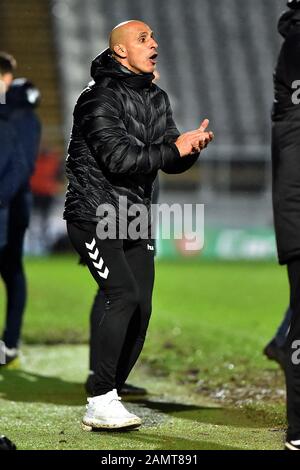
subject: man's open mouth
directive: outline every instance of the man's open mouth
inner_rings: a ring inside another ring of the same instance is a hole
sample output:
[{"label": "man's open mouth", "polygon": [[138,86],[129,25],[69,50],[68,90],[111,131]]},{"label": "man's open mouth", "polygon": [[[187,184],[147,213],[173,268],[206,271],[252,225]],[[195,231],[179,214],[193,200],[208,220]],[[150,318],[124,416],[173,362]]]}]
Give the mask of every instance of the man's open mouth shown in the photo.
[{"label": "man's open mouth", "polygon": [[153,53],[149,58],[149,59],[153,64],[157,64],[156,63],[157,60],[156,60],[158,56],[158,53]]}]

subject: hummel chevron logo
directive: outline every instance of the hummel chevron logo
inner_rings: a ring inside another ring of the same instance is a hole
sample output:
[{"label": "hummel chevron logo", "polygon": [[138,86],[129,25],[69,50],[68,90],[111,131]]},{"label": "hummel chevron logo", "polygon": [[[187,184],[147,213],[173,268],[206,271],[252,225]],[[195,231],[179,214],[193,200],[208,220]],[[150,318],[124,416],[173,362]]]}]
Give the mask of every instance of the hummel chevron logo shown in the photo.
[{"label": "hummel chevron logo", "polygon": [[97,247],[94,253],[90,252],[89,255],[91,259],[96,260],[97,260],[99,253],[99,249],[98,251]]},{"label": "hummel chevron logo", "polygon": [[85,243],[85,244],[88,249],[89,250],[93,250],[94,246],[95,248],[96,241],[94,238],[91,244]]},{"label": "hummel chevron logo", "polygon": [[89,245],[89,243],[85,243],[86,246],[89,251],[89,257],[94,260],[93,264],[97,271],[100,277],[107,279],[109,272],[109,270],[106,266],[103,272],[101,271],[104,263],[104,261],[102,257],[101,256],[98,262],[99,252],[98,248],[97,248],[93,251],[96,244],[96,242],[95,237]]},{"label": "hummel chevron logo", "polygon": [[102,258],[100,258],[100,262],[98,263],[93,262],[95,263],[93,263],[96,269],[97,269],[101,270],[104,262]]},{"label": "hummel chevron logo", "polygon": [[99,271],[98,272],[99,276],[105,279],[107,279],[109,272],[108,268],[106,266],[105,269],[103,273]]}]

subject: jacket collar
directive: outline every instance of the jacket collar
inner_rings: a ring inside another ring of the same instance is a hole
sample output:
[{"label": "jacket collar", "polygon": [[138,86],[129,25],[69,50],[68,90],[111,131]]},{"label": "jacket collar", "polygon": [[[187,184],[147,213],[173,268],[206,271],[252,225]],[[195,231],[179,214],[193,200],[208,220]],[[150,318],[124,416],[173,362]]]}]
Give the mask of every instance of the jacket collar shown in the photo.
[{"label": "jacket collar", "polygon": [[151,73],[145,73],[137,74],[131,71],[117,61],[112,56],[111,49],[107,48],[93,60],[91,68],[91,75],[96,83],[100,80],[105,77],[111,77],[122,81],[132,88],[141,89],[150,87],[155,76]]}]

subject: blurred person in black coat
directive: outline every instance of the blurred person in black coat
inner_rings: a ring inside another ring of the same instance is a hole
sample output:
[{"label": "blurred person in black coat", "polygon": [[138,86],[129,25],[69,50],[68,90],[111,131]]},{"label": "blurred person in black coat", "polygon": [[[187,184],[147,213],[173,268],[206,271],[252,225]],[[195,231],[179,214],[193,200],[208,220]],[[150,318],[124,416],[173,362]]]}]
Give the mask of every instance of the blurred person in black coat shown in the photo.
[{"label": "blurred person in black coat", "polygon": [[1,144],[0,153],[0,260],[3,254],[3,250],[7,242],[7,228],[9,212],[9,206],[12,200],[28,177],[29,171],[25,158],[23,149],[20,143],[12,117],[11,108],[6,104],[9,87],[11,86],[16,65],[15,59],[7,53],[0,52],[0,87],[1,93],[0,116],[0,140]]},{"label": "blurred person in black coat", "polygon": [[[23,248],[25,233],[29,223],[29,218],[32,202],[31,203],[30,179],[33,172],[39,146],[41,131],[40,122],[34,110],[39,102],[40,93],[31,82],[25,79],[16,79],[11,84],[6,97],[5,113],[11,126],[18,145],[22,151],[22,163],[23,169],[15,173],[22,179],[16,183],[16,177],[5,175],[6,184],[13,185],[15,189],[13,194],[6,206],[6,224],[1,227],[5,237],[5,245],[1,252],[0,273],[5,284],[7,296],[6,313],[6,318],[3,335],[3,341],[5,346],[6,364],[16,360],[18,356],[18,347],[21,334],[22,321],[26,303],[26,280],[23,267]],[[13,159],[18,158],[15,153]]]},{"label": "blurred person in black coat", "polygon": [[21,176],[22,172],[22,160],[23,162],[22,150],[18,143],[18,140],[15,131],[9,119],[8,105],[6,107],[6,94],[13,80],[13,74],[16,67],[16,62],[14,58],[6,53],[0,52],[0,91],[1,95],[0,108],[0,143],[1,141],[0,160],[0,257],[7,240],[7,232],[6,228],[8,219],[8,206],[11,199],[17,191],[19,186],[22,182]]},{"label": "blurred person in black coat", "polygon": [[274,76],[275,98],[272,118],[273,122],[272,133],[273,198],[274,218],[279,264],[287,265],[290,287],[290,304],[291,318],[286,327],[286,338],[283,348],[283,364],[286,376],[288,429],[286,443],[286,450],[300,450],[300,307],[300,103],[299,97],[300,63],[300,0],[290,0],[287,5],[291,8],[283,14],[279,21],[279,32],[285,39],[280,52]]}]

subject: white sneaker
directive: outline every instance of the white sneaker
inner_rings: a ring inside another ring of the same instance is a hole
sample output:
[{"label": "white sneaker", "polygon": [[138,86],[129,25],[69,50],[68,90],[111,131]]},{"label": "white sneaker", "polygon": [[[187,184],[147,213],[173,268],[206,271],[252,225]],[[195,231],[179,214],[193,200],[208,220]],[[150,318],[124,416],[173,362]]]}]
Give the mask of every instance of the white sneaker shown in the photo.
[{"label": "white sneaker", "polygon": [[93,428],[100,429],[117,429],[130,427],[131,428],[141,426],[141,419],[135,415],[128,412],[121,402],[121,398],[117,395],[117,390],[113,388],[113,390],[103,395],[102,395],[87,399],[88,402],[87,409],[82,421],[82,428],[87,431],[92,431]]}]

